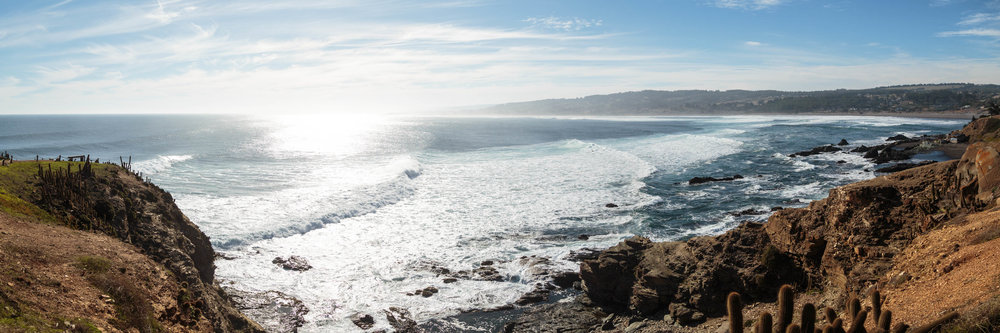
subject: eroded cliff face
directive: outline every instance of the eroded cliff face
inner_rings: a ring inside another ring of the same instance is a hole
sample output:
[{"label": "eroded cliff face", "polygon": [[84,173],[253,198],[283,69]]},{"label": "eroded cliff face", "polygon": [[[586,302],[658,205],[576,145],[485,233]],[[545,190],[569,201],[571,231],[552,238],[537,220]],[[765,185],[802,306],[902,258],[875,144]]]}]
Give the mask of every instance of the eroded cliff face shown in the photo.
[{"label": "eroded cliff face", "polygon": [[78,163],[68,174],[63,170],[47,170],[40,167],[37,175],[24,181],[34,190],[22,194],[24,200],[35,204],[53,216],[59,221],[75,229],[102,233],[139,248],[149,258],[167,268],[179,284],[184,284],[191,300],[196,300],[201,314],[211,322],[214,331],[221,332],[247,331],[252,332],[263,331],[260,326],[247,318],[236,309],[214,279],[215,269],[214,261],[215,253],[207,237],[176,207],[170,194],[123,168],[115,165],[100,165],[102,172],[90,171]]},{"label": "eroded cliff face", "polygon": [[942,226],[959,221],[966,215],[994,207],[1000,191],[1000,118],[992,117],[974,121],[958,132],[970,138],[970,145],[960,160],[936,163],[832,189],[828,198],[810,203],[809,207],[777,211],[764,225],[746,223],[722,235],[711,237],[699,237],[683,242],[654,243],[642,237],[632,238],[581,264],[581,275],[585,292],[595,303],[621,311],[645,316],[667,314],[682,324],[695,324],[707,316],[722,316],[725,310],[725,295],[731,291],[738,291],[751,301],[771,301],[782,283],[791,283],[801,290],[822,290],[824,298],[832,304],[842,304],[847,295],[861,291],[885,279],[895,260],[917,237]]}]

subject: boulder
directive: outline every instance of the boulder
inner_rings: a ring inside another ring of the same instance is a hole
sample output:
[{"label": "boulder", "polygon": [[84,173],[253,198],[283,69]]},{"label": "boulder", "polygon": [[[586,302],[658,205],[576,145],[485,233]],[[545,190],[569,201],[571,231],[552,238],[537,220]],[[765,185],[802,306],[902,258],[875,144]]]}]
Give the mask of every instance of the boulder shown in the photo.
[{"label": "boulder", "polygon": [[350,317],[352,322],[358,327],[364,330],[366,330],[373,327],[375,323],[374,318],[370,315],[366,314],[356,313]]},{"label": "boulder", "polygon": [[893,136],[886,139],[886,141],[905,141],[910,139],[911,138],[904,136],[906,135],[899,134],[894,136]]},{"label": "boulder", "polygon": [[832,145],[827,145],[825,146],[816,147],[810,150],[802,151],[789,155],[789,157],[805,156],[809,156],[824,153],[841,151],[842,149],[835,147]]},{"label": "boulder", "polygon": [[272,260],[272,263],[277,265],[282,268],[286,270],[297,271],[302,272],[311,269],[312,267],[305,258],[300,257],[295,255],[293,255],[286,258],[276,257]]},{"label": "boulder", "polygon": [[422,331],[418,327],[416,321],[412,319],[410,312],[406,309],[395,307],[391,307],[388,309],[383,311],[391,327],[397,332],[403,333],[418,332]]},{"label": "boulder", "polygon": [[841,139],[837,144],[838,146],[842,146],[849,145],[848,141],[845,139]]}]

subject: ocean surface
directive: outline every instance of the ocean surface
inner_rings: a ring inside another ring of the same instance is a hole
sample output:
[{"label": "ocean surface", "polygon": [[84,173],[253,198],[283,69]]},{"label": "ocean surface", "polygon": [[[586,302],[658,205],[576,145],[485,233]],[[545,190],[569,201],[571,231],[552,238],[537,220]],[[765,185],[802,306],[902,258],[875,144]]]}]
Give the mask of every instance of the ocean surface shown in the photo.
[{"label": "ocean surface", "polygon": [[[217,250],[228,258],[216,260],[222,285],[245,291],[277,290],[300,299],[309,309],[302,332],[359,331],[347,318],[356,312],[375,315],[377,328],[388,328],[381,311],[390,307],[407,308],[418,322],[447,321],[464,310],[489,308],[511,303],[539,282],[517,258],[534,255],[551,259],[558,269],[576,270],[578,265],[565,259],[573,250],[608,247],[635,234],[658,240],[675,240],[720,233],[746,221],[764,221],[768,214],[733,214],[750,209],[769,212],[772,207],[800,207],[823,197],[833,187],[874,177],[873,165],[856,154],[836,153],[789,159],[788,154],[847,139],[850,147],[883,143],[888,136],[945,133],[963,126],[967,120],[866,117],[777,117],[773,116],[565,118],[330,116],[247,117],[241,116],[59,116],[0,116],[0,148],[22,159],[88,154],[103,161],[131,157],[136,168],[172,194],[178,206],[209,236]],[[493,260],[504,281],[461,280],[445,285],[432,266],[454,271],[475,269],[484,260]],[[274,257],[304,256],[314,268],[303,272],[287,271],[271,263]],[[744,179],[688,186],[687,179],[698,176],[730,177],[737,173]],[[459,330],[493,330],[496,323],[453,320]],[[405,294],[431,285],[441,291],[429,298]]]}]

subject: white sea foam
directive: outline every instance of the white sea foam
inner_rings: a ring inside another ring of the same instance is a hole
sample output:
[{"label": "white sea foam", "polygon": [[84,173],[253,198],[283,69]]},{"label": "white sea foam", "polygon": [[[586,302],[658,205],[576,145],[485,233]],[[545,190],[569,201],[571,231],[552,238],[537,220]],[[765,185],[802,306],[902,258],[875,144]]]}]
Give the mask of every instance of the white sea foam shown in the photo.
[{"label": "white sea foam", "polygon": [[175,164],[190,160],[194,156],[188,155],[170,155],[162,156],[162,155],[152,159],[134,162],[132,166],[133,170],[140,172],[146,175],[153,175],[164,171],[171,167]]},{"label": "white sea foam", "polygon": [[780,191],[780,195],[785,198],[792,199],[797,199],[810,201],[815,199],[824,193],[824,188],[820,182],[810,182],[812,183],[792,186],[786,189]]}]

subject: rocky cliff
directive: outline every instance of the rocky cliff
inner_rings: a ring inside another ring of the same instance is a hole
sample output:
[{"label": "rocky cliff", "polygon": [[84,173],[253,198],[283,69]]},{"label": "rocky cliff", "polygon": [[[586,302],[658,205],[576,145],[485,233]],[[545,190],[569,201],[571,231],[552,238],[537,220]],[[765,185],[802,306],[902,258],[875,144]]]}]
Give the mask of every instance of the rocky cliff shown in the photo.
[{"label": "rocky cliff", "polygon": [[[719,236],[696,237],[686,241],[655,243],[643,237],[634,237],[602,252],[597,258],[583,261],[580,272],[587,300],[613,313],[633,318],[621,325],[627,325],[636,318],[667,319],[676,325],[695,327],[710,318],[724,316],[727,293],[737,291],[752,302],[773,302],[779,286],[787,283],[818,297],[823,304],[842,305],[847,297],[868,292],[874,286],[885,287],[896,274],[904,253],[914,252],[914,242],[932,232],[967,223],[969,215],[985,227],[1000,230],[1000,221],[991,220],[982,213],[996,207],[1000,191],[1000,118],[978,119],[951,136],[963,135],[970,138],[970,145],[961,159],[927,165],[832,189],[828,198],[810,203],[808,207],[777,211],[764,224],[746,223]],[[935,280],[941,272],[937,271],[922,278]],[[605,328],[615,328],[615,322],[605,321]],[[975,304],[965,304],[963,309],[975,308]]]},{"label": "rocky cliff", "polygon": [[[107,247],[122,249],[99,257],[96,261],[114,263],[120,252],[134,251],[142,254],[167,272],[174,297],[166,303],[155,303],[151,311],[156,323],[147,327],[131,327],[144,331],[156,331],[155,327],[169,327],[171,323],[179,323],[183,330],[227,332],[245,331],[250,332],[262,331],[259,325],[248,319],[237,310],[215,281],[214,251],[208,239],[177,207],[168,193],[119,165],[72,162],[16,162],[0,171],[0,189],[5,194],[3,202],[9,223],[30,220],[41,223],[55,224],[58,231],[61,226],[107,235]],[[127,280],[130,269],[150,269],[129,266],[129,262],[122,262],[119,273],[102,269],[99,275],[83,268],[82,274],[97,287],[101,287],[100,281],[117,278]],[[158,287],[138,285],[137,294],[152,293]],[[20,268],[25,271],[29,268],[45,269],[47,265],[33,266],[28,265]],[[130,325],[118,326],[105,329],[128,329]],[[66,233],[66,237],[77,238],[78,234]],[[43,238],[51,235],[39,234],[31,237]],[[5,208],[26,207],[18,210]]]}]

